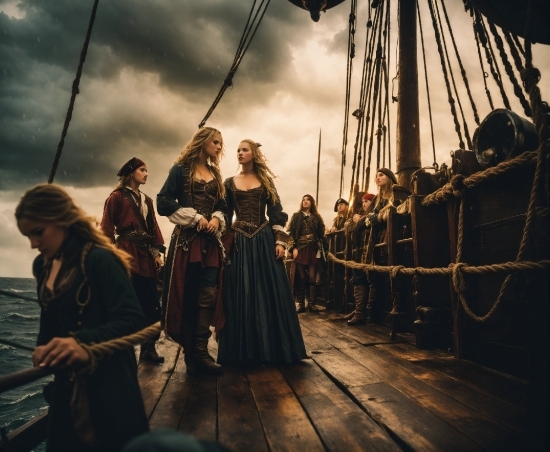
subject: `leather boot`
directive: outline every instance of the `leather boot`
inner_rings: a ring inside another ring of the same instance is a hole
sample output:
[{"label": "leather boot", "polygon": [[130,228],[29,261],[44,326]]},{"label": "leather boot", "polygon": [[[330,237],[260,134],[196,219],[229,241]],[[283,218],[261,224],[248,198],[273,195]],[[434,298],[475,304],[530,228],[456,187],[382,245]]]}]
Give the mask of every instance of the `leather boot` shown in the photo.
[{"label": "leather boot", "polygon": [[195,344],[196,355],[195,360],[196,369],[205,373],[213,375],[220,375],[223,371],[223,367],[215,362],[208,352],[208,341],[211,335],[210,326],[217,298],[218,288],[208,287],[202,287],[199,292],[199,307],[197,325],[196,329]]},{"label": "leather boot", "polygon": [[373,308],[376,301],[377,293],[377,289],[376,284],[371,282],[371,283],[369,287],[369,291],[367,305],[366,309],[367,311],[366,320],[369,324],[373,322]]},{"label": "leather boot", "polygon": [[297,288],[296,297],[296,312],[299,313],[305,312],[306,308],[305,307],[305,287],[303,283],[300,283],[299,287]]},{"label": "leather boot", "polygon": [[353,316],[347,323],[350,326],[365,324],[366,320],[364,313],[367,299],[366,295],[367,287],[363,285],[355,285],[354,288],[355,312]]},{"label": "leather boot", "polygon": [[155,346],[155,341],[148,341],[141,344],[141,348],[140,353],[139,360],[143,362],[150,362],[159,364],[164,362],[164,357],[160,356],[157,352]]},{"label": "leather boot", "polygon": [[309,312],[318,312],[318,308],[314,305],[316,305],[317,295],[317,285],[312,283],[309,288],[308,309]]},{"label": "leather boot", "polygon": [[195,333],[194,329],[192,325],[186,322],[183,329],[184,331],[184,361],[186,365],[186,374],[193,376],[198,373],[197,368],[195,362],[196,357],[195,348],[195,343],[194,339]]}]

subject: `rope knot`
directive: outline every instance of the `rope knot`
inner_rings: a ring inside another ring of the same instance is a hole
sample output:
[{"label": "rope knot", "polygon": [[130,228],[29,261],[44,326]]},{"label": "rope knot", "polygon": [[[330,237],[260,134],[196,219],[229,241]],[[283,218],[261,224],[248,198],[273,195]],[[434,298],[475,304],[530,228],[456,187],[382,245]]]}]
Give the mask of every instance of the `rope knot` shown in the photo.
[{"label": "rope knot", "polygon": [[458,262],[460,263],[450,264],[451,269],[452,267],[452,277],[453,285],[456,291],[460,293],[464,292],[467,288],[467,282],[463,270],[468,264]]},{"label": "rope knot", "polygon": [[227,87],[231,87],[233,86],[232,81],[233,77],[235,73],[235,71],[230,71],[224,81],[224,85],[229,86]]},{"label": "rope knot", "polygon": [[405,268],[403,265],[399,265],[391,268],[390,272],[391,276],[391,278],[395,279],[398,275],[401,270]]},{"label": "rope knot", "polygon": [[465,188],[466,187],[464,182],[465,178],[465,176],[461,174],[457,174],[451,179],[450,183],[453,193],[453,195],[457,197],[461,197],[463,192]]},{"label": "rope knot", "polygon": [[532,67],[526,67],[521,72],[521,77],[523,85],[527,92],[529,92],[533,86],[537,84],[540,80],[541,76],[539,69]]}]

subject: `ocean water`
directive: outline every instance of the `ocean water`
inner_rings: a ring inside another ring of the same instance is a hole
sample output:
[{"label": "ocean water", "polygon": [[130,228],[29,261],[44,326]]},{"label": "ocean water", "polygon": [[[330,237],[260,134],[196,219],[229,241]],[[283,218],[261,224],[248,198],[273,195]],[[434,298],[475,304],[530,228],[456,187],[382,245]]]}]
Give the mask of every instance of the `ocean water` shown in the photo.
[{"label": "ocean water", "polygon": [[[1,394],[0,395],[0,427],[8,433],[29,421],[48,408],[42,393],[42,387],[53,377],[47,377]],[[19,299],[0,294],[0,338],[16,342],[29,347],[34,347],[39,327],[39,319],[40,309],[38,303]],[[0,376],[6,375],[32,367],[31,352],[0,344]],[[36,283],[34,279],[12,278],[0,278],[0,289],[14,292],[21,295],[36,298]],[[42,452],[46,446],[44,442],[34,450]]]}]

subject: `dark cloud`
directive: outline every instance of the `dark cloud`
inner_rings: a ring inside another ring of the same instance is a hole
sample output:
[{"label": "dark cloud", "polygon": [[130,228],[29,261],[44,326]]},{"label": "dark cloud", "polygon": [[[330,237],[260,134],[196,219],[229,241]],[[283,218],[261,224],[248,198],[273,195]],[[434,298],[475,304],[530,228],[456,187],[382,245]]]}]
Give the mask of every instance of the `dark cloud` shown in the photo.
[{"label": "dark cloud", "polygon": [[[120,83],[124,73],[151,74],[157,77],[154,88],[166,89],[199,118],[205,113],[216,95],[231,64],[252,4],[243,0],[182,1],[178,0],[148,1],[100,2],[74,112],[56,181],[82,186],[101,184],[132,148],[151,149],[160,154],[179,147],[197,125],[191,124],[176,128],[152,112],[158,105],[141,105],[135,100],[130,107],[111,103],[114,93],[100,91],[110,83]],[[0,190],[14,185],[42,182],[47,179],[60,135],[70,97],[70,88],[74,78],[91,11],[92,2],[24,0],[18,5],[22,18],[12,18],[0,11]],[[305,13],[288,2],[273,1],[234,79],[234,85],[239,87],[239,98],[246,98],[249,106],[260,105],[275,94],[273,84],[284,80],[291,59],[290,46],[300,41],[312,24]],[[106,107],[102,115],[94,114],[85,108],[84,103],[101,102],[104,96]],[[217,115],[232,115],[230,102]],[[136,98],[150,94],[146,91],[131,93]]]}]

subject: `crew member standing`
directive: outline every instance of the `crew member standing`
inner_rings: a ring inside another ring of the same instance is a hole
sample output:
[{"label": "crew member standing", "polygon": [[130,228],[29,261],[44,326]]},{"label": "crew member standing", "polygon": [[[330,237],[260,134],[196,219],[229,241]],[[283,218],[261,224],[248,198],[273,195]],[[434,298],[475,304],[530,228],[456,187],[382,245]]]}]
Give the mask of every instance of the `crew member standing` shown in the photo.
[{"label": "crew member standing", "polygon": [[[159,296],[157,288],[157,275],[162,263],[160,256],[160,250],[163,246],[164,241],[156,220],[152,199],[140,191],[140,186],[146,184],[148,175],[147,165],[138,158],[134,157],[123,165],[117,174],[120,182],[107,199],[105,203],[101,227],[104,232],[117,246],[132,256],[131,280],[148,323],[152,324],[160,320],[160,309]],[[141,344],[140,360],[158,363],[164,362],[164,358],[158,354],[155,348],[155,343],[159,336]]]}]

